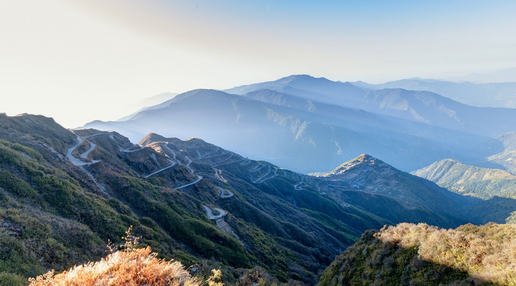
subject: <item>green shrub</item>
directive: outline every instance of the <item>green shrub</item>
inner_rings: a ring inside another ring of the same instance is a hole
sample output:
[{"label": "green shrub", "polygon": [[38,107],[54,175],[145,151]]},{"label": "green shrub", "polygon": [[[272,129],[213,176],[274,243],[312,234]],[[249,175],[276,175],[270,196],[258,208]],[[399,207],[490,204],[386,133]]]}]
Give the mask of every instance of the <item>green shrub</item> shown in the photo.
[{"label": "green shrub", "polygon": [[38,152],[28,147],[22,145],[18,143],[13,143],[10,147],[13,149],[18,151],[24,153],[30,157],[40,162],[44,160],[42,155]]},{"label": "green shrub", "polygon": [[22,243],[19,239],[11,236],[7,236],[3,235],[5,236],[0,236],[0,272],[12,273],[25,276],[34,276],[39,274],[43,272],[43,270],[39,265],[36,259],[29,254],[26,247]]},{"label": "green shrub", "polygon": [[28,184],[14,175],[8,172],[0,170],[0,186],[9,192],[17,196],[21,197],[34,198],[37,196],[37,192]]},{"label": "green shrub", "polygon": [[21,212],[15,209],[9,209],[5,212],[4,219],[18,225],[23,229],[20,235],[22,239],[26,239],[30,238],[35,239],[46,239],[50,232],[50,226],[31,216],[27,214]]},{"label": "green shrub", "polygon": [[16,274],[3,272],[1,273],[0,274],[0,286],[18,286],[29,285],[28,280]]}]

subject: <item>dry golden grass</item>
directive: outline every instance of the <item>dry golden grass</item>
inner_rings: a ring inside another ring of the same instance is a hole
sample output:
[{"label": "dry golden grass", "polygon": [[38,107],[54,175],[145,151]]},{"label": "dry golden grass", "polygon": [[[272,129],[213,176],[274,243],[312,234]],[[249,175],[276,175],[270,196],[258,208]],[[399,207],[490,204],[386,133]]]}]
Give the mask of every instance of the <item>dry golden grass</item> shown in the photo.
[{"label": "dry golden grass", "polygon": [[[126,231],[125,243],[122,247],[122,251],[113,252],[114,247],[109,244],[108,247],[112,252],[111,254],[97,262],[92,262],[74,267],[69,270],[59,274],[55,275],[54,270],[48,272],[35,278],[29,278],[30,286],[44,286],[75,285],[79,286],[100,285],[115,285],[134,286],[139,285],[196,286],[201,285],[200,280],[191,276],[180,262],[162,260],[157,258],[157,253],[152,253],[150,247],[136,249],[140,237],[136,237],[131,234],[132,226]],[[221,279],[221,274],[220,270],[212,270],[213,275],[207,281],[209,286],[222,286],[222,283],[216,283]]]},{"label": "dry golden grass", "polygon": [[54,275],[54,271],[49,272],[36,278],[29,279],[31,286],[58,285],[125,285],[129,286],[136,285],[200,285],[199,281],[191,276],[184,268],[182,264],[178,262],[161,260],[156,258],[156,254],[151,252],[151,247],[146,248],[118,251],[108,255],[107,257],[98,262],[77,266],[60,274]]}]

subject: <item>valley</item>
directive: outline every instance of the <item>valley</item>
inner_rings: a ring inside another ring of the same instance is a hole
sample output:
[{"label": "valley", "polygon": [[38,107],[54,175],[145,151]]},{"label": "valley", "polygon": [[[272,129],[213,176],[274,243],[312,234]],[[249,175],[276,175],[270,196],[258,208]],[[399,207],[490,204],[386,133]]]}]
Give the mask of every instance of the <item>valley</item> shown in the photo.
[{"label": "valley", "polygon": [[20,0],[0,2],[0,286],[225,286],[428,285],[443,286],[476,285],[516,285],[516,16],[516,1],[287,1],[154,1]]},{"label": "valley", "polygon": [[[383,243],[370,238],[374,229],[383,229],[372,236],[381,236],[386,226],[423,230],[429,237],[435,226],[444,229],[463,229],[470,225],[515,223],[516,219],[516,201],[514,167],[516,109],[469,106],[428,91],[405,90],[391,85],[374,86],[361,83],[337,82],[305,75],[293,75],[273,81],[237,87],[225,91],[201,89],[175,95],[165,94],[163,101],[114,122],[93,121],[80,128],[66,129],[48,117],[26,114],[15,116],[0,115],[0,243],[11,250],[1,252],[0,271],[18,281],[54,270],[59,273],[75,265],[101,259],[108,243],[120,244],[125,232],[130,228],[143,246],[149,246],[164,259],[172,259],[198,270],[193,275],[207,280],[212,269],[220,269],[226,284],[258,283],[273,284],[332,285],[342,277],[349,281],[372,281],[368,273],[376,273],[376,282],[387,273],[396,279],[410,279],[390,273],[398,266],[379,271],[373,267],[361,274],[360,279],[353,276],[353,267],[341,273],[334,265],[357,256],[353,249],[370,249],[388,254],[394,249],[381,250]],[[438,265],[434,273],[462,271],[458,277],[471,279],[471,268],[457,269],[454,263]],[[403,244],[396,252],[412,254],[415,248]]]},{"label": "valley", "polygon": [[[469,223],[504,222],[511,221],[516,202],[510,195],[502,200],[494,196],[475,198],[456,194],[433,183],[401,171],[370,155],[364,154],[341,165],[329,172],[321,172],[305,175],[259,160],[252,160],[195,137],[186,140],[149,133],[135,144],[118,132],[89,129],[66,130],[49,118],[30,115],[11,117],[0,115],[0,132],[2,155],[0,159],[0,182],[2,230],[2,243],[12,243],[14,251],[4,255],[0,270],[18,277],[34,276],[51,269],[59,271],[76,264],[98,259],[107,241],[119,242],[125,230],[132,225],[136,234],[164,258],[174,258],[186,265],[203,263],[207,267],[221,266],[227,284],[233,284],[242,274],[262,266],[274,280],[281,282],[294,281],[315,285],[319,273],[339,254],[369,229],[378,229],[385,225],[422,222],[441,227],[452,228]],[[80,240],[67,236],[78,231],[88,236]],[[49,252],[59,251],[57,257],[42,256]],[[17,257],[37,257],[20,262]],[[40,229],[39,235],[32,232],[35,226]],[[31,245],[25,249],[20,243]]]}]

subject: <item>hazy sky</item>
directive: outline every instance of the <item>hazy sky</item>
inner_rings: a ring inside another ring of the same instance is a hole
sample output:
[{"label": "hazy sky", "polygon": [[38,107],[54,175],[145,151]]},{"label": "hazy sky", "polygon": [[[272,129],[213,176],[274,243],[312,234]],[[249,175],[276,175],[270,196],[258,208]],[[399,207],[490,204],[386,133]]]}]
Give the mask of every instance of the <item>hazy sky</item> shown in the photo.
[{"label": "hazy sky", "polygon": [[322,1],[166,0],[0,0],[0,111],[8,114],[29,113],[48,115],[66,127],[76,127],[94,119],[115,120],[127,114],[129,105],[161,92],[182,92],[197,88],[224,89],[239,85],[275,79],[293,74],[308,74],[333,80],[350,81],[361,80],[374,83],[410,77],[443,78],[475,72],[488,72],[516,66],[516,1],[433,0],[421,1],[377,1],[357,0]]}]

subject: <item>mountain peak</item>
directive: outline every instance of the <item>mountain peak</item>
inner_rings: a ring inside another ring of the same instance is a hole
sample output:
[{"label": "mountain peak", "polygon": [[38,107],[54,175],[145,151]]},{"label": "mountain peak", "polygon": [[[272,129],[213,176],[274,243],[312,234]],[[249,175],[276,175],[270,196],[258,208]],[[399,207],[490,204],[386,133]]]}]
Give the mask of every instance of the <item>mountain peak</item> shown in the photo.
[{"label": "mountain peak", "polygon": [[149,133],[141,139],[138,143],[138,145],[146,145],[152,142],[166,141],[166,138],[161,135],[154,133]]},{"label": "mountain peak", "polygon": [[306,85],[313,85],[311,84],[319,85],[346,84],[342,82],[336,82],[328,79],[324,77],[316,77],[306,74],[300,74],[296,75],[292,75],[279,79],[273,82],[282,85],[292,85],[302,87]]},{"label": "mountain peak", "polygon": [[330,81],[324,77],[322,77],[318,78],[307,74],[299,74],[295,75],[291,75],[280,79],[277,81],[288,80],[321,80]]},{"label": "mountain peak", "polygon": [[234,94],[243,94],[254,91],[264,89],[270,89],[278,91],[283,91],[286,89],[304,90],[306,92],[313,92],[329,90],[343,86],[348,87],[353,86],[349,83],[335,82],[323,77],[318,78],[305,74],[299,74],[295,75],[292,75],[272,81],[240,86],[225,90],[226,92]]},{"label": "mountain peak", "polygon": [[219,90],[211,89],[195,89],[178,95],[174,98],[170,100],[174,100],[176,98],[180,99],[195,96],[206,95],[204,96],[215,95],[224,95],[228,94],[224,92]]},{"label": "mountain peak", "polygon": [[330,172],[325,175],[326,176],[333,176],[342,174],[346,172],[351,169],[358,168],[362,166],[365,167],[378,165],[376,166],[388,166],[392,168],[391,166],[376,158],[370,155],[366,154],[362,154],[355,158],[342,164]]},{"label": "mountain peak", "polygon": [[192,142],[198,144],[207,144],[207,142],[200,138],[196,137],[191,137],[187,139],[186,142]]}]

